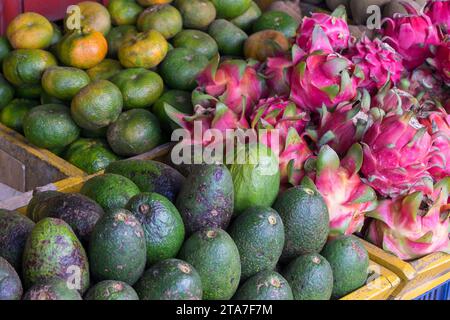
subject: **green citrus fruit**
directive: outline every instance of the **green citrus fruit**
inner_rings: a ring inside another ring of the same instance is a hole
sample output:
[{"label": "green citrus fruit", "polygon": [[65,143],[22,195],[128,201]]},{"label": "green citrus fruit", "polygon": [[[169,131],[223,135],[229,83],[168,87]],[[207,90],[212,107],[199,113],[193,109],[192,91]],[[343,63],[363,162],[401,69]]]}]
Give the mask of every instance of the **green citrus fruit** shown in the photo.
[{"label": "green citrus fruit", "polygon": [[26,114],[23,121],[23,130],[26,138],[33,144],[39,147],[48,149],[61,148],[70,144],[78,138],[80,130],[76,124],[72,119],[70,115],[70,109],[63,105],[53,104],[48,104],[35,107]]},{"label": "green citrus fruit", "polygon": [[79,91],[77,95],[73,99],[71,105],[71,114],[76,123],[82,128],[90,130],[101,129],[99,128],[105,127],[116,121],[122,111],[123,103],[122,95],[119,88],[109,81],[105,80],[98,80],[100,81],[93,82]]},{"label": "green citrus fruit", "polygon": [[197,30],[184,30],[177,34],[173,40],[173,44],[175,48],[185,48],[193,50],[197,54],[203,55],[210,59],[211,59],[218,54],[218,47],[216,42],[211,36],[204,32]]},{"label": "green citrus fruit", "polygon": [[42,86],[45,91],[50,95],[58,99],[65,100],[70,100],[84,87],[90,83],[90,79],[87,73],[80,69],[69,67],[63,67],[55,66],[47,69],[44,73],[42,79]]},{"label": "green citrus fruit", "polygon": [[159,32],[167,39],[174,37],[177,33],[181,31],[183,26],[183,20],[181,15],[179,11],[174,7],[170,5],[156,5],[148,8],[143,12],[141,14],[137,22],[137,28],[141,31],[155,30]]},{"label": "green citrus fruit", "polygon": [[50,53],[46,51],[38,49],[20,49],[11,52],[3,61],[3,73],[6,79],[15,86],[40,84],[42,75],[46,69],[52,66],[56,66],[57,62],[54,56]]},{"label": "green citrus fruit", "polygon": [[164,84],[162,78],[157,73],[141,68],[134,68],[130,69],[127,69],[120,72],[110,79],[117,87],[121,90],[124,102],[124,109],[143,108],[149,107],[162,95],[164,88]]},{"label": "green citrus fruit", "polygon": [[86,71],[92,81],[105,80],[107,80],[121,71],[123,68],[119,61],[111,59],[106,59],[94,67],[89,69]]},{"label": "green citrus fruit", "polygon": [[132,156],[147,152],[160,144],[161,140],[161,129],[157,118],[150,112],[144,109],[134,109],[123,113],[119,117],[108,129],[107,136],[108,142],[115,153],[124,156]]},{"label": "green citrus fruit", "polygon": [[193,90],[196,86],[196,79],[200,72],[201,72],[209,65],[209,61],[205,56],[196,54],[194,51],[184,48],[177,48],[170,51],[160,67],[160,73],[166,85],[173,89],[184,90],[188,91]]},{"label": "green citrus fruit", "polygon": [[26,114],[34,107],[39,103],[33,100],[21,99],[14,99],[0,111],[0,122],[6,126],[16,131],[21,133],[23,128],[23,120]]}]

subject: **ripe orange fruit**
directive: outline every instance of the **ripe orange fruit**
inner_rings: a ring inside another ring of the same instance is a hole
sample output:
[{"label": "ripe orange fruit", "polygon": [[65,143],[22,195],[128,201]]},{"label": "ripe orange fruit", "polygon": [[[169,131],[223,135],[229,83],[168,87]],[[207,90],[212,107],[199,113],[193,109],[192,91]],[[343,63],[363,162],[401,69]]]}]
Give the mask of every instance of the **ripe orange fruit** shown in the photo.
[{"label": "ripe orange fruit", "polygon": [[19,15],[9,24],[6,34],[11,45],[16,49],[42,49],[48,47],[51,43],[54,33],[52,24],[43,16],[39,14],[31,12],[27,12]]},{"label": "ripe orange fruit", "polygon": [[127,68],[141,67],[148,69],[155,67],[166,57],[169,47],[168,43],[162,34],[155,30],[149,30],[149,31],[137,34],[124,42],[120,48],[118,53],[119,59],[122,65]]},{"label": "ripe orange fruit", "polygon": [[88,69],[93,67],[100,63],[105,58],[108,48],[107,42],[103,34],[97,31],[85,31],[77,30],[65,35],[58,44],[57,50],[59,59],[66,65],[82,69]]}]

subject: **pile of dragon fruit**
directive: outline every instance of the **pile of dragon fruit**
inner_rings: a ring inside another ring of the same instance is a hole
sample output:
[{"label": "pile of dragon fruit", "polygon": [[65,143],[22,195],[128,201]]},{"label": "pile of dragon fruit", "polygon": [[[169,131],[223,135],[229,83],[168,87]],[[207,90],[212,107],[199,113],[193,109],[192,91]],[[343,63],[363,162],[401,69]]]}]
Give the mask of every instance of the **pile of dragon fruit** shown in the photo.
[{"label": "pile of dragon fruit", "polygon": [[192,121],[201,120],[205,129],[279,129],[282,148],[273,151],[278,154],[283,187],[298,185],[305,176],[312,179],[328,205],[331,224],[331,235],[359,233],[373,243],[405,260],[414,259],[438,251],[449,251],[450,130],[450,39],[448,33],[450,26],[450,3],[441,1],[430,2],[421,12],[407,5],[408,15],[398,14],[384,21],[373,40],[364,35],[358,39],[351,36],[343,7],[339,7],[333,14],[317,13],[303,19],[290,52],[270,58],[264,63],[240,60],[217,61],[201,74],[194,96],[198,97],[194,115],[175,115],[184,128],[192,129]]}]

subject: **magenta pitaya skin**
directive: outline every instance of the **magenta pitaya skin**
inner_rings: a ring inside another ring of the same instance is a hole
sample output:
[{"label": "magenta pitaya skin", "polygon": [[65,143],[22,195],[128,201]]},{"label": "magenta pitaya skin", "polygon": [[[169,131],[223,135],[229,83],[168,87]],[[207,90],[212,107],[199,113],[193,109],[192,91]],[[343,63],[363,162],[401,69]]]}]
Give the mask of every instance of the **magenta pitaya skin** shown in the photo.
[{"label": "magenta pitaya skin", "polygon": [[[195,106],[193,115],[184,114],[177,110],[171,106],[166,104],[165,109],[167,116],[190,134],[190,140],[183,142],[189,144],[195,144],[210,145],[212,138],[205,135],[206,130],[214,129],[220,131],[225,139],[227,129],[249,129],[250,127],[245,117],[234,112],[224,104],[218,101],[214,107],[206,108],[200,105]],[[201,124],[201,136],[197,137],[194,131],[196,123],[199,127]]]},{"label": "magenta pitaya skin", "polygon": [[389,45],[377,38],[372,41],[368,37],[364,37],[351,45],[349,52],[346,56],[355,64],[359,66],[364,74],[364,80],[358,85],[361,88],[367,89],[372,94],[383,87],[389,80],[392,85],[396,85],[401,78],[404,69],[401,56]]},{"label": "magenta pitaya skin", "polygon": [[[299,107],[292,101],[285,97],[273,97],[267,99],[261,100],[255,108],[251,117],[251,127],[257,130],[262,143],[269,147],[279,158],[280,171],[282,184],[298,184],[304,175],[303,168],[304,162],[313,155],[303,137],[304,130],[310,119],[309,113]],[[278,130],[278,135],[279,139],[275,145],[273,143],[271,135],[274,130]],[[265,128],[265,131],[260,130]]]},{"label": "magenta pitaya skin", "polygon": [[315,29],[312,36],[312,45],[310,54],[306,54],[303,50],[294,48],[294,65],[291,78],[291,99],[300,106],[307,109],[312,112],[320,110],[324,106],[331,109],[340,103],[353,100],[357,95],[357,87],[364,77],[360,69],[356,66],[348,59],[334,52],[325,34],[320,26],[316,25]]},{"label": "magenta pitaya skin", "polygon": [[450,175],[450,114],[447,113],[445,109],[439,107],[439,109],[429,112],[426,117],[420,120],[420,121],[427,129],[432,138],[433,148],[436,150],[430,160],[430,167],[429,171],[434,179],[437,181]]},{"label": "magenta pitaya skin", "polygon": [[289,57],[281,56],[276,57],[268,58],[264,72],[268,89],[271,96],[289,96],[290,92],[290,82],[292,71],[293,62]]},{"label": "magenta pitaya skin", "polygon": [[350,103],[343,103],[338,105],[335,110],[331,112],[324,108],[321,112],[321,118],[319,128],[313,132],[309,131],[311,136],[318,146],[328,145],[341,156],[344,156],[353,144],[361,141],[370,123],[369,115],[366,110],[359,105],[355,105]]},{"label": "magenta pitaya skin", "polygon": [[320,25],[325,32],[329,40],[332,47],[335,51],[340,51],[348,48],[350,37],[350,33],[346,18],[345,6],[339,6],[331,15],[324,13],[313,13],[311,17],[304,17],[300,26],[297,32],[296,44],[302,49],[307,52],[309,52],[312,45],[311,40],[314,29],[316,25]]},{"label": "magenta pitaya skin", "polygon": [[417,259],[435,252],[445,252],[450,253],[449,232],[449,216],[450,208],[448,202],[450,183],[450,178],[446,177],[434,186],[434,190],[431,195],[426,195],[421,192],[416,192],[394,199],[386,199],[381,201],[376,209],[366,214],[373,219],[369,225],[366,235],[366,239],[378,246],[404,260],[410,260]]},{"label": "magenta pitaya skin", "polygon": [[363,139],[364,160],[361,172],[365,177],[369,185],[383,196],[394,198],[415,191],[422,191],[428,195],[432,189],[432,179],[428,171],[430,158],[432,155],[432,139],[425,127],[419,123],[413,112],[409,112],[402,115],[392,114],[378,120],[369,128]]},{"label": "magenta pitaya skin", "polygon": [[423,64],[427,58],[431,56],[430,46],[440,44],[440,39],[437,27],[431,20],[429,16],[418,12],[416,8],[407,3],[402,3],[408,12],[408,14],[397,14],[392,18],[385,19],[384,24],[384,41],[388,42],[403,58],[403,65],[409,70],[414,69]]},{"label": "magenta pitaya skin", "polygon": [[408,111],[415,110],[419,105],[419,101],[411,94],[395,87],[391,88],[388,86],[381,89],[377,94],[373,96],[371,103],[371,107],[379,109],[383,111],[385,115],[398,114],[402,114]]},{"label": "magenta pitaya skin", "polygon": [[448,38],[444,41],[443,41],[433,49],[433,57],[427,60],[435,69],[438,73],[444,83],[450,88],[450,38]]},{"label": "magenta pitaya skin", "polygon": [[429,66],[425,64],[413,70],[409,73],[400,81],[399,88],[409,93],[419,100],[420,103],[423,103],[429,100],[435,100],[444,101],[449,95],[448,90],[444,86],[442,79],[437,71],[434,70]]},{"label": "magenta pitaya skin", "polygon": [[307,173],[308,177],[312,179],[317,189],[323,197],[327,206],[330,218],[330,231],[329,236],[333,238],[342,234],[349,235],[361,230],[365,220],[365,213],[375,209],[377,202],[377,197],[375,191],[369,186],[362,181],[358,173],[361,167],[363,159],[363,152],[360,144],[354,144],[349,150],[346,156],[341,161],[335,151],[326,145],[321,148],[315,162],[315,168],[313,172]]},{"label": "magenta pitaya skin", "polygon": [[244,112],[249,115],[253,107],[266,93],[266,88],[264,79],[257,71],[258,64],[254,61],[234,60],[226,60],[220,64],[217,57],[198,77],[197,80],[198,85],[197,92],[204,93],[214,97],[218,99],[222,102],[236,114],[241,114]]},{"label": "magenta pitaya skin", "polygon": [[430,0],[426,6],[424,11],[426,15],[430,18],[433,24],[441,26],[441,27],[444,32],[448,32],[450,25],[450,1],[446,0]]}]

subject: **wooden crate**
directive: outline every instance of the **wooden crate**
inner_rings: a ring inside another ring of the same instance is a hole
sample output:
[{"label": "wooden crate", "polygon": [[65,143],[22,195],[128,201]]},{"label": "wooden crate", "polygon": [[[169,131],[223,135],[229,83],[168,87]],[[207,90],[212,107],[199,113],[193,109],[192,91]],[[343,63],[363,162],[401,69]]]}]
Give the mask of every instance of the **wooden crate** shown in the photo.
[{"label": "wooden crate", "polygon": [[409,262],[404,261],[389,253],[379,248],[374,245],[364,241],[364,243],[369,253],[370,259],[393,272],[400,278],[401,282],[392,294],[392,298],[398,300],[409,300],[414,299],[438,287],[450,279],[450,255],[445,253],[435,253],[416,260]]},{"label": "wooden crate", "polygon": [[5,184],[21,192],[25,192],[44,185],[70,177],[87,175],[83,171],[55,155],[47,150],[37,148],[30,145],[22,135],[0,124],[0,181]]}]

